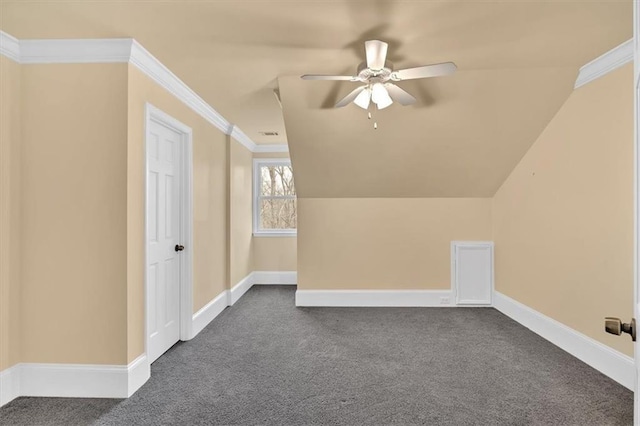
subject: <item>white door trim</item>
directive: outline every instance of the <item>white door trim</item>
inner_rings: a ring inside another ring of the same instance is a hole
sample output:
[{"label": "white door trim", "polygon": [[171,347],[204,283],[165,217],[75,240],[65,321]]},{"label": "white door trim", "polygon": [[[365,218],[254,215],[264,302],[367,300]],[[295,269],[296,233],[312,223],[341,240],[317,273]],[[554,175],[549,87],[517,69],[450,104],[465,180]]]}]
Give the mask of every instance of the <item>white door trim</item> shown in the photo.
[{"label": "white door trim", "polygon": [[[640,320],[640,283],[639,272],[640,254],[639,250],[640,230],[640,169],[640,120],[638,116],[640,113],[640,5],[638,1],[634,1],[633,4],[634,39],[633,43],[634,47],[634,80],[633,84],[634,96],[634,263],[634,298],[633,300],[634,308],[633,312],[636,320]],[[634,402],[634,425],[640,426],[640,343],[635,342],[635,365],[636,369],[635,373]]]},{"label": "white door trim", "polygon": [[144,272],[145,314],[145,355],[148,355],[149,341],[149,298],[147,270],[149,244],[147,232],[148,206],[148,184],[147,179],[149,168],[148,162],[149,154],[149,143],[148,145],[150,123],[154,122],[167,127],[181,134],[181,165],[180,170],[181,176],[180,229],[182,244],[186,247],[179,257],[180,265],[180,340],[188,340],[192,338],[193,290],[192,274],[193,268],[193,163],[192,129],[149,103],[145,103],[145,155],[144,159],[145,165],[145,221],[144,229],[145,241]]},{"label": "white door trim", "polygon": [[[494,279],[495,275],[494,270],[494,243],[491,241],[451,241],[451,287],[452,303],[453,305],[476,306],[491,306],[493,302],[492,298],[495,291]],[[485,302],[477,303],[461,300],[459,299],[458,284],[458,274],[456,261],[457,259],[457,248],[487,248],[490,252],[491,264],[490,268],[491,284],[489,295],[489,299]]]}]

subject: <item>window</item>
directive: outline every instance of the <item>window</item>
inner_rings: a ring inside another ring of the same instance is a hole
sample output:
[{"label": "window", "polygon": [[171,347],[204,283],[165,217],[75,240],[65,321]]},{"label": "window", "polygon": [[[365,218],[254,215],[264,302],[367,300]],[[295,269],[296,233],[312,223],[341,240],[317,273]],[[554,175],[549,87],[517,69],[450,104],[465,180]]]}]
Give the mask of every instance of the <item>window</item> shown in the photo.
[{"label": "window", "polygon": [[254,229],[254,235],[267,236],[296,236],[297,226],[296,196],[290,159],[256,159],[254,163],[254,203],[253,207]]}]

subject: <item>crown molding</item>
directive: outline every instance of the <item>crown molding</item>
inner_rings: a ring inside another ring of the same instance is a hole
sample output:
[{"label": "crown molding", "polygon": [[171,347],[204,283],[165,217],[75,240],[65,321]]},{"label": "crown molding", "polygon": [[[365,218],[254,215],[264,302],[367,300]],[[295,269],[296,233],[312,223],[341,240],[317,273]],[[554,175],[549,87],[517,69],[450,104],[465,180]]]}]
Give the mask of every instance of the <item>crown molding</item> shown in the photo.
[{"label": "crown molding", "polygon": [[287,143],[267,144],[257,144],[246,135],[241,129],[234,125],[230,132],[228,133],[231,137],[244,146],[250,151],[254,153],[285,153],[289,151]]},{"label": "crown molding", "polygon": [[0,30],[0,54],[22,64],[130,63],[222,132],[232,137],[252,152],[288,152],[287,144],[258,145],[235,125],[227,120],[139,43],[132,38],[112,39],[58,39],[36,40],[20,40]]},{"label": "crown molding", "polygon": [[154,56],[135,40],[131,39],[131,50],[129,62],[178,99],[225,134],[230,134],[231,130],[234,126],[198,95]]},{"label": "crown molding", "polygon": [[284,153],[289,152],[288,144],[284,143],[279,144],[257,144],[253,152],[256,153]]},{"label": "crown molding", "polygon": [[593,60],[580,68],[574,87],[576,89],[607,74],[608,73],[632,61],[634,56],[633,39],[630,39]]},{"label": "crown molding", "polygon": [[242,145],[252,152],[256,152],[257,144],[253,141],[243,132],[237,126],[233,125],[232,129],[228,134],[234,139]]},{"label": "crown molding", "polygon": [[57,39],[52,40],[20,40],[20,63],[24,64],[97,63],[127,63],[131,55],[131,49],[132,39],[79,39],[75,40],[67,39]]},{"label": "crown molding", "polygon": [[0,30],[0,54],[16,62],[20,62],[20,44],[19,40],[12,36]]}]

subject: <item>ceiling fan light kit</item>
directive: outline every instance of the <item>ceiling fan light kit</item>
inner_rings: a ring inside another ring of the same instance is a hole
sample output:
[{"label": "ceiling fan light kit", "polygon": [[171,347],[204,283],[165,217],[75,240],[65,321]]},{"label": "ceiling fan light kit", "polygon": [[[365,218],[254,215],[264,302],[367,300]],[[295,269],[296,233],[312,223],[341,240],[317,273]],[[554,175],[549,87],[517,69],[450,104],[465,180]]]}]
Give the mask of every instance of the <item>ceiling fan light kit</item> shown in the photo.
[{"label": "ceiling fan light kit", "polygon": [[368,110],[372,101],[380,111],[389,106],[395,101],[404,106],[413,104],[417,101],[412,95],[393,83],[398,81],[450,75],[456,71],[457,67],[453,62],[429,65],[394,71],[391,63],[386,61],[388,44],[378,40],[370,40],[365,42],[366,62],[360,64],[357,69],[357,75],[353,76],[321,75],[304,75],[300,78],[307,80],[326,80],[360,82],[365,84],[352,91],[335,105],[336,108],[341,108],[352,102],[363,109]]}]

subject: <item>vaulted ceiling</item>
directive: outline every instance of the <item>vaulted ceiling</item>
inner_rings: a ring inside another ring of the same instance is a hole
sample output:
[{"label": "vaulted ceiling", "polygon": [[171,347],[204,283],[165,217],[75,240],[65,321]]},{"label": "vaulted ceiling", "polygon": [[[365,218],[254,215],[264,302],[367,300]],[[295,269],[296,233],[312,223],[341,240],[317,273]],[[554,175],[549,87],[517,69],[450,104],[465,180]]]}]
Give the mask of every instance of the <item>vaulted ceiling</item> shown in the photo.
[{"label": "vaulted ceiling", "polygon": [[[443,197],[492,195],[570,94],[580,66],[632,37],[632,1],[532,1],[528,0],[476,1],[275,0],[229,1],[1,1],[0,6],[0,29],[19,38],[135,38],[223,115],[258,143],[289,142],[298,192],[303,197]],[[330,106],[354,88],[354,83],[303,81],[298,76],[307,73],[354,74],[356,65],[364,59],[364,40],[379,39],[389,42],[389,57],[396,69],[451,60],[459,66],[455,76],[403,82],[398,84],[418,98],[418,104],[406,108],[395,104],[373,115],[379,129],[374,130],[364,111],[353,105],[337,110]],[[280,91],[283,107],[282,111],[273,93],[274,88]],[[260,136],[259,131],[278,131],[280,136]]]}]

